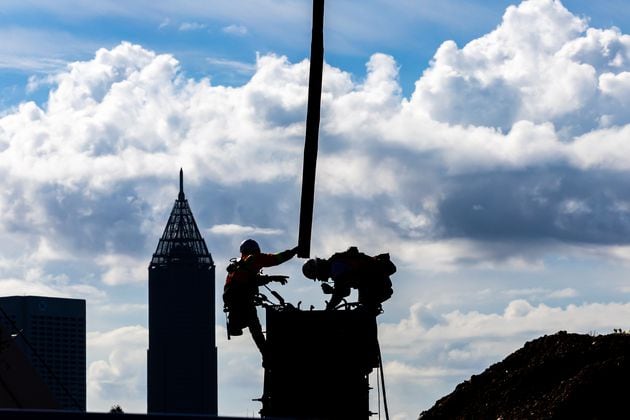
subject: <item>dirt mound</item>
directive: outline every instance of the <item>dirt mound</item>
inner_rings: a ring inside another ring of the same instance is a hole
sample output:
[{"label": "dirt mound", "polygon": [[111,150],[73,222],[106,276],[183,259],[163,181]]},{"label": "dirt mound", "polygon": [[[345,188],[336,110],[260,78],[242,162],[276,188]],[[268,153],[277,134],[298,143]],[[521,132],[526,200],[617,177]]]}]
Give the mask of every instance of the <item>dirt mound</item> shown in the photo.
[{"label": "dirt mound", "polygon": [[627,400],[630,389],[630,334],[620,333],[596,336],[560,332],[553,335],[545,336],[529,342],[502,361],[491,366],[479,375],[473,375],[469,380],[459,384],[453,392],[437,401],[432,408],[420,414],[421,420],[444,419],[551,419],[567,418],[594,419],[630,418],[630,404]]}]

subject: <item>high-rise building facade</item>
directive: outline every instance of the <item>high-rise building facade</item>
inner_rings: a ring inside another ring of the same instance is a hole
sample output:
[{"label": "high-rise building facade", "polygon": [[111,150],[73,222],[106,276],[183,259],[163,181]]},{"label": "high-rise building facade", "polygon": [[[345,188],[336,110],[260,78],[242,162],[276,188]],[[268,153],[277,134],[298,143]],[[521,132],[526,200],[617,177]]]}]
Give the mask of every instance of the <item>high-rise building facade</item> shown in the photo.
[{"label": "high-rise building facade", "polygon": [[200,233],[183,191],[183,174],[180,170],[180,190],[165,229],[149,266],[149,340],[147,381],[148,413],[200,413],[217,415],[217,353],[215,335],[215,267],[205,242]]},{"label": "high-rise building facade", "polygon": [[33,296],[12,296],[10,297],[0,297],[0,327],[10,332],[31,364],[48,387],[61,409],[80,411],[86,411],[86,300]]}]

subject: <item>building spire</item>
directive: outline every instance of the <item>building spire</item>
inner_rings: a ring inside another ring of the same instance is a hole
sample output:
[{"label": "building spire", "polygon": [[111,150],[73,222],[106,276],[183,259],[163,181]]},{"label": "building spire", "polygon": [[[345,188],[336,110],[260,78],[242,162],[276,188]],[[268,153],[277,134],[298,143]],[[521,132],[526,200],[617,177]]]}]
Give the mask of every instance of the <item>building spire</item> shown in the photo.
[{"label": "building spire", "polygon": [[183,187],[183,170],[184,169],[180,168],[179,181],[179,187],[180,185],[178,199],[181,200],[185,199],[185,197]]},{"label": "building spire", "polygon": [[183,169],[180,168],[179,178],[180,184],[179,194],[171,213],[163,234],[158,243],[156,251],[153,255],[152,264],[164,264],[173,261],[181,261],[186,260],[213,265],[212,259],[204,240],[199,230],[184,194],[183,183]]}]

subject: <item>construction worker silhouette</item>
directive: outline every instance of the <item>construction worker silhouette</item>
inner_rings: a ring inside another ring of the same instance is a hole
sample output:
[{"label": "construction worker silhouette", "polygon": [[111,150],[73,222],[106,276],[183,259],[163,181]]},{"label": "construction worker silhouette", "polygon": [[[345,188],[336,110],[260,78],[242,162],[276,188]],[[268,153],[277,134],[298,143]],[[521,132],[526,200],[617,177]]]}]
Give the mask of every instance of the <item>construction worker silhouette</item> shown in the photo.
[{"label": "construction worker silhouette", "polygon": [[[393,293],[392,284],[389,276],[397,271],[395,265],[391,262],[389,254],[381,254],[373,257],[360,252],[356,247],[350,247],[348,250],[334,254],[328,259],[317,258],[308,260],[302,267],[303,274],[308,278],[323,281],[322,288],[325,294],[332,294],[331,298],[325,309],[331,310],[336,308],[344,298],[350,295],[351,289],[358,289],[358,302],[361,307],[378,315],[382,310],[381,303],[390,298]],[[327,283],[329,279],[333,280],[333,286]]]},{"label": "construction worker silhouette", "polygon": [[276,281],[282,284],[286,284],[287,276],[260,276],[261,268],[278,265],[291,259],[297,252],[297,247],[275,254],[262,253],[257,242],[251,238],[241,242],[240,249],[241,256],[239,260],[234,259],[227,268],[228,272],[223,294],[224,308],[228,315],[227,322],[228,337],[242,335],[243,328],[248,328],[255,343],[263,356],[263,364],[265,357],[265,339],[256,309],[258,292],[258,287],[272,281]]}]

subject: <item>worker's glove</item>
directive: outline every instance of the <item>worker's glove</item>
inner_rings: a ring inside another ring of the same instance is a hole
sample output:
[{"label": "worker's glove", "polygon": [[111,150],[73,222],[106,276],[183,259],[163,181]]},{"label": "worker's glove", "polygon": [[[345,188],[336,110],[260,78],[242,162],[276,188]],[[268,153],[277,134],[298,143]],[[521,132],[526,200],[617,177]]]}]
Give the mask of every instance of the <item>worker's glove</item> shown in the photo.
[{"label": "worker's glove", "polygon": [[334,292],[334,288],[329,284],[325,283],[322,283],[321,286],[322,290],[324,294],[331,294]]}]

